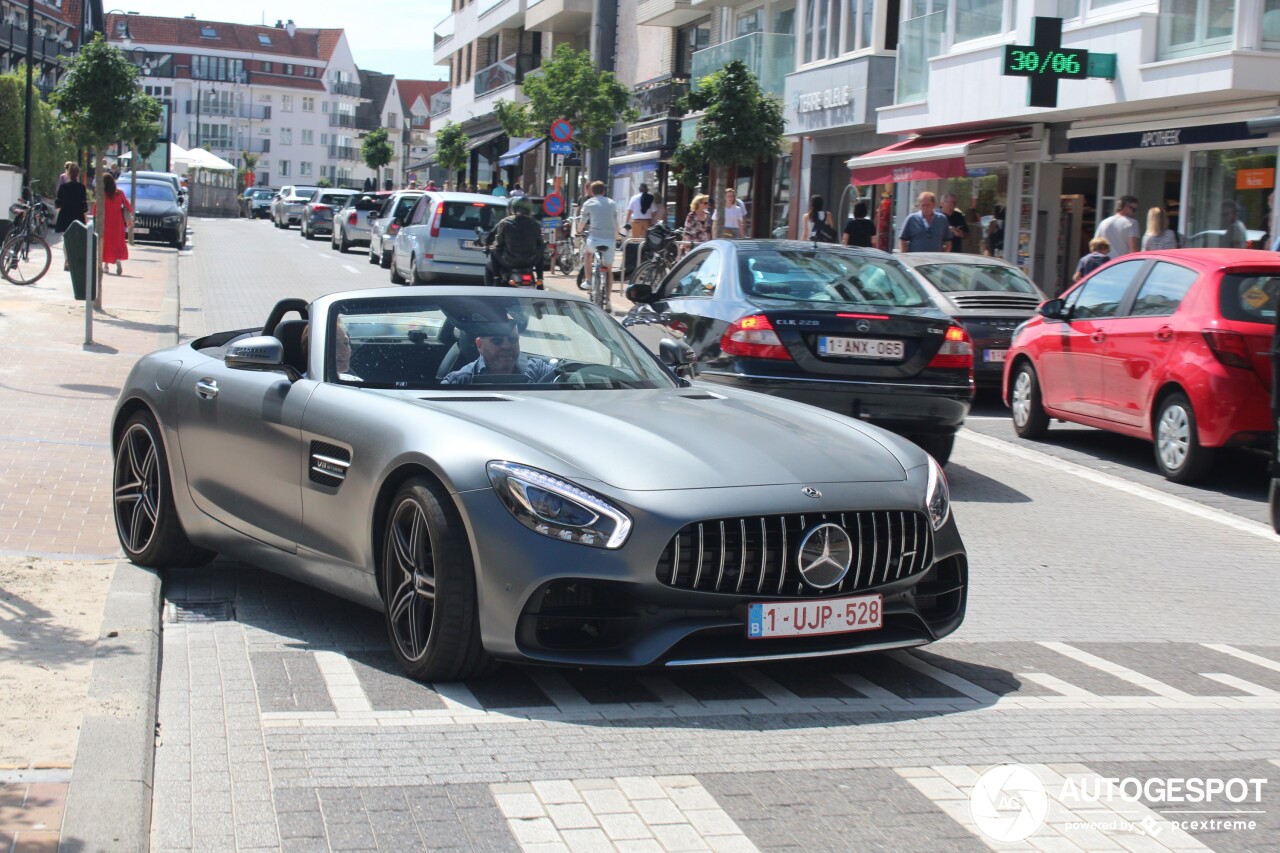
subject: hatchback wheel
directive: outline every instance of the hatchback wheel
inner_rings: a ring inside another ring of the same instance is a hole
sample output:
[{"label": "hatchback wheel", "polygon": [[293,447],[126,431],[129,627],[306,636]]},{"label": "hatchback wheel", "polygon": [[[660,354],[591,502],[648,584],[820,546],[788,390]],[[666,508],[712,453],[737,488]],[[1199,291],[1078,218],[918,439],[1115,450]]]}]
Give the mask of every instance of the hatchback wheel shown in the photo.
[{"label": "hatchback wheel", "polygon": [[341,253],[346,253],[350,250],[350,245],[345,236],[345,231],[339,231],[340,235],[338,239],[337,249]]},{"label": "hatchback wheel", "polygon": [[383,252],[379,259],[379,266],[386,269],[391,267],[393,258],[391,252]]},{"label": "hatchback wheel", "polygon": [[1167,479],[1180,483],[1190,483],[1202,478],[1212,463],[1213,449],[1203,447],[1199,441],[1194,411],[1187,397],[1179,392],[1166,396],[1159,406],[1155,419],[1155,455],[1158,468]]},{"label": "hatchback wheel", "polygon": [[405,278],[399,272],[396,265],[394,255],[392,255],[389,265],[391,283],[402,285],[406,283]]},{"label": "hatchback wheel", "polygon": [[385,532],[381,558],[381,582],[387,628],[393,652],[404,671],[416,679],[431,681],[462,680],[480,675],[491,666],[480,642],[475,574],[464,526],[446,491],[437,483],[424,477],[407,481],[394,498]]},{"label": "hatchback wheel", "polygon": [[1013,424],[1016,434],[1020,437],[1031,440],[1042,438],[1048,430],[1049,418],[1043,409],[1041,395],[1035,370],[1029,362],[1024,361],[1015,370],[1010,397]]},{"label": "hatchback wheel", "polygon": [[379,260],[378,256],[376,255],[372,246],[371,246],[367,257],[369,265],[374,265],[378,264]]}]

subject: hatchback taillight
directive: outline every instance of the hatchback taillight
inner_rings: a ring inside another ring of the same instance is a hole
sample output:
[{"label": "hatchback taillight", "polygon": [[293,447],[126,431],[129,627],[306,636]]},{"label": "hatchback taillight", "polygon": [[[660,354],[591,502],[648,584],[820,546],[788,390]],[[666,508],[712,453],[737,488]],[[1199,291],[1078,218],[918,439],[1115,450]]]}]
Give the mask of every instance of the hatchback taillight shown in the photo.
[{"label": "hatchback taillight", "polygon": [[399,223],[392,222],[388,228],[388,232],[391,234],[395,234],[401,227]]},{"label": "hatchback taillight", "polygon": [[973,349],[970,337],[965,329],[958,325],[952,325],[946,330],[943,344],[927,366],[931,368],[973,370]]},{"label": "hatchback taillight", "polygon": [[445,206],[444,202],[438,202],[433,218],[430,231],[431,237],[438,237],[440,232],[440,225],[443,215]]},{"label": "hatchback taillight", "polygon": [[317,212],[322,211],[327,211],[332,208],[328,205],[320,204],[316,204],[313,209],[313,210]]},{"label": "hatchback taillight", "polygon": [[347,223],[354,226],[358,224],[358,214],[354,211],[348,215]]},{"label": "hatchback taillight", "polygon": [[720,345],[723,352],[730,355],[765,359],[792,360],[790,355],[765,315],[752,315],[740,319],[731,324],[721,338]]},{"label": "hatchback taillight", "polygon": [[1218,329],[1204,329],[1202,334],[1211,351],[1217,360],[1224,365],[1253,371],[1254,367],[1249,351],[1248,341],[1245,336],[1239,333]]}]

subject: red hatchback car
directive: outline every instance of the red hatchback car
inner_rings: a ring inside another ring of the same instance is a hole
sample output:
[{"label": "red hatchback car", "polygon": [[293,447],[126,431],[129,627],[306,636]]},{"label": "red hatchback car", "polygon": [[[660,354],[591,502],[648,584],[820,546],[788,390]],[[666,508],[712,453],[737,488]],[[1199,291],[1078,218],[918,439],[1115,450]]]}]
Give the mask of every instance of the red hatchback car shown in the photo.
[{"label": "red hatchback car", "polygon": [[1270,350],[1280,292],[1280,256],[1270,252],[1234,249],[1186,249],[1130,254],[1101,267],[1062,296],[1042,304],[1038,315],[1017,329],[1006,361],[1003,388],[1017,434],[1030,440],[1043,436],[1054,417],[1154,441],[1158,468],[1170,481],[1191,482],[1207,472],[1215,449],[1223,446],[1266,447],[1273,428],[1270,413],[1272,371]]}]

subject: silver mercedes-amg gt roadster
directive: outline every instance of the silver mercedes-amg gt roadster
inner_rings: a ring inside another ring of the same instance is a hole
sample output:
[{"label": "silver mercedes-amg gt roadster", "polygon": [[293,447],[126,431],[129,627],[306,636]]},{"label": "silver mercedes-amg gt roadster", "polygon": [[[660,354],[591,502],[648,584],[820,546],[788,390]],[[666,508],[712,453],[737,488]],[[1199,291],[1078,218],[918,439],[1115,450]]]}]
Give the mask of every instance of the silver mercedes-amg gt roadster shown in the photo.
[{"label": "silver mercedes-amg gt roadster", "polygon": [[968,568],[942,469],[923,451],[891,433],[818,408],[731,388],[689,382],[689,348],[668,339],[656,358],[610,317],[578,296],[480,287],[432,286],[336,293],[312,302],[283,300],[259,329],[222,332],[148,355],[136,363],[113,414],[114,513],[121,544],[131,561],[156,568],[199,565],[223,553],[385,612],[391,646],[407,674],[433,682],[476,677],[500,660],[608,667],[678,666],[824,656],[922,645],[954,632],[964,618]]}]

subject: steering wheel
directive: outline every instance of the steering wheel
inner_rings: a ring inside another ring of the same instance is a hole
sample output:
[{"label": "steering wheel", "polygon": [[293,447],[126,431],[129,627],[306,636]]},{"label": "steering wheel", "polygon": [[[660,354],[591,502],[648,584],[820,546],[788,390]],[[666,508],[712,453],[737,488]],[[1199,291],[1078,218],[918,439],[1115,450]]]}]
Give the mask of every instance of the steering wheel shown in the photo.
[{"label": "steering wheel", "polygon": [[557,367],[556,383],[568,384],[584,388],[588,387],[589,381],[594,376],[605,382],[616,382],[624,386],[628,385],[635,381],[634,377],[617,368],[607,365],[570,361],[560,363]]}]

